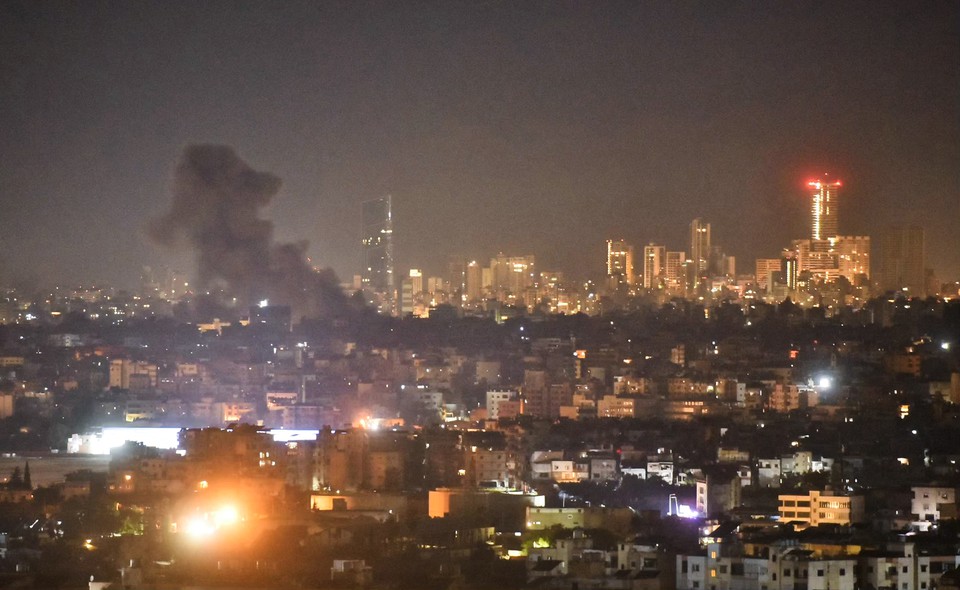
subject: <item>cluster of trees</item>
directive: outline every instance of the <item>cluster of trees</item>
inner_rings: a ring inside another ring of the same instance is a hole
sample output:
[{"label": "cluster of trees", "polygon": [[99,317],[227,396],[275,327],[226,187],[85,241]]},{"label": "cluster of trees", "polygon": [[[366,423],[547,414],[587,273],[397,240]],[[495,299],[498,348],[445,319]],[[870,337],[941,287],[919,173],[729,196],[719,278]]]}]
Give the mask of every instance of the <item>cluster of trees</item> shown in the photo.
[{"label": "cluster of trees", "polygon": [[14,467],[9,478],[3,484],[4,489],[11,490],[32,490],[33,488],[29,463],[27,460],[22,471],[19,466]]}]

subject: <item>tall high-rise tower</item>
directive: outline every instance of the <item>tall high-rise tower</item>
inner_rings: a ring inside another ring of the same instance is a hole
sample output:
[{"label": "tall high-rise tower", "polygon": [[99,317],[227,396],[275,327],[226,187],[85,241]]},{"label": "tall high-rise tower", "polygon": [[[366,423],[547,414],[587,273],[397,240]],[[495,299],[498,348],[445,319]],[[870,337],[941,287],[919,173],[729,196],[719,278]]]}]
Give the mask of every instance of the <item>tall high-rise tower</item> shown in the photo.
[{"label": "tall high-rise tower", "polygon": [[464,301],[472,304],[480,301],[482,292],[482,269],[477,261],[472,261],[466,266],[465,294]]},{"label": "tall high-rise tower", "polygon": [[926,291],[925,278],[925,249],[923,228],[915,226],[898,226],[887,228],[881,236],[880,243],[880,262],[879,285],[882,290],[904,291],[911,296],[924,296]]},{"label": "tall high-rise tower", "polygon": [[665,282],[667,289],[682,292],[686,287],[685,279],[686,275],[685,269],[686,253],[682,251],[667,251],[665,258]]},{"label": "tall high-rise tower", "polygon": [[708,272],[711,253],[711,224],[703,222],[701,218],[695,218],[690,225],[690,252],[693,268],[692,268],[694,288],[698,287],[701,282],[701,278]]},{"label": "tall high-rise tower", "polygon": [[391,195],[362,202],[362,225],[361,229],[362,259],[361,277],[363,288],[377,297],[380,310],[385,313],[394,313],[395,287],[392,229],[392,204]]},{"label": "tall high-rise tower", "polygon": [[841,181],[831,181],[823,179],[808,181],[808,186],[811,192],[812,203],[811,208],[811,240],[825,240],[838,235],[839,189],[841,185]]},{"label": "tall high-rise tower", "polygon": [[623,239],[618,240],[607,240],[607,271],[608,281],[615,284],[623,284],[632,285],[634,281],[634,270],[633,247],[627,244]]},{"label": "tall high-rise tower", "polygon": [[643,287],[646,289],[652,289],[660,287],[664,275],[666,260],[666,250],[665,246],[657,245],[652,243],[644,247],[643,264]]},{"label": "tall high-rise tower", "polygon": [[511,302],[516,299],[522,299],[526,289],[532,286],[535,280],[535,257],[531,254],[524,256],[509,256],[499,253],[496,257],[491,259],[490,267],[492,274],[493,286],[497,299],[503,302]]}]

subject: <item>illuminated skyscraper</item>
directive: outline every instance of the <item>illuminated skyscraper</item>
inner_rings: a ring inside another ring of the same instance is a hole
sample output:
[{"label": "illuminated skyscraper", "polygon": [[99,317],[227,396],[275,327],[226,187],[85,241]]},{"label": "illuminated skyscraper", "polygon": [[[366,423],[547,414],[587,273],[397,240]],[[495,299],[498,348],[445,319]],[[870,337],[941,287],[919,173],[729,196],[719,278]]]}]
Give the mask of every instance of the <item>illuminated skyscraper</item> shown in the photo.
[{"label": "illuminated skyscraper", "polygon": [[788,253],[782,260],[781,271],[788,290],[793,291],[797,289],[799,271],[797,259]]},{"label": "illuminated skyscraper", "polygon": [[422,270],[418,269],[409,269],[409,278],[411,282],[412,290],[414,296],[422,294],[423,290],[423,275]]},{"label": "illuminated skyscraper", "polygon": [[841,181],[830,181],[823,179],[807,182],[811,192],[811,240],[825,240],[838,235],[839,189],[841,185]]},{"label": "illuminated skyscraper", "polygon": [[613,285],[623,284],[632,285],[634,281],[634,270],[633,247],[622,240],[607,240],[607,271],[608,281]]},{"label": "illuminated skyscraper", "polygon": [[834,240],[822,240],[801,239],[792,241],[791,248],[798,267],[798,273],[808,273],[816,279],[828,282],[836,279],[839,275],[839,268],[836,253],[833,246]]},{"label": "illuminated skyscraper", "polygon": [[535,301],[540,302],[547,302],[552,313],[565,313],[570,310],[571,302],[569,295],[563,287],[563,273],[559,271],[540,271],[537,283],[537,296]]},{"label": "illuminated skyscraper", "polygon": [[480,301],[482,292],[482,269],[477,261],[472,261],[466,266],[465,293],[465,301],[469,303],[474,303]]},{"label": "illuminated skyscraper", "polygon": [[827,282],[835,280],[839,277],[844,277],[853,285],[858,286],[867,284],[871,275],[870,260],[870,248],[871,241],[869,236],[834,236],[824,240],[805,239],[793,241],[791,246],[792,256],[797,262],[799,273],[809,273],[813,278]]},{"label": "illuminated skyscraper", "polygon": [[656,245],[652,243],[644,247],[643,264],[643,287],[646,289],[651,289],[660,288],[664,274],[666,259],[666,251],[664,246]]},{"label": "illuminated skyscraper", "polygon": [[686,253],[682,251],[666,251],[665,273],[666,285],[669,290],[680,290],[685,287],[685,269]]},{"label": "illuminated skyscraper", "polygon": [[395,292],[392,229],[392,206],[391,195],[381,198],[362,202],[362,226],[361,230],[362,254],[362,266],[361,277],[363,288],[377,297],[379,310],[384,313],[394,313]]},{"label": "illuminated skyscraper", "polygon": [[708,271],[711,253],[711,225],[704,222],[699,218],[693,220],[690,226],[690,256],[693,266],[692,272],[694,285],[691,285],[695,288],[699,286],[702,279]]},{"label": "illuminated skyscraper", "polygon": [[418,303],[423,294],[423,272],[419,269],[410,269],[408,277],[401,280],[400,297],[400,312],[401,316],[405,316],[417,313]]},{"label": "illuminated skyscraper", "polygon": [[838,236],[834,241],[834,247],[837,255],[838,275],[845,277],[853,286],[861,283],[868,284],[871,274],[870,258],[871,240],[869,236]]},{"label": "illuminated skyscraper", "polygon": [[499,301],[512,304],[523,298],[525,290],[533,285],[535,281],[535,255],[517,256],[511,257],[500,253],[492,259],[490,265],[493,283],[492,287]]}]

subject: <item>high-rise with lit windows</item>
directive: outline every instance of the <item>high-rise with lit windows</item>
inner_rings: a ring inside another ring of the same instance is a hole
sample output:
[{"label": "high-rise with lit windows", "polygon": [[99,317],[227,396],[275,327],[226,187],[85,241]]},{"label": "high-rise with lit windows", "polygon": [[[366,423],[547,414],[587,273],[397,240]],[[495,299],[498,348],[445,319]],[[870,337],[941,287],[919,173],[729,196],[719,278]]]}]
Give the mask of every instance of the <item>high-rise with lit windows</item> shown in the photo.
[{"label": "high-rise with lit windows", "polygon": [[675,291],[680,291],[685,288],[685,273],[686,253],[682,251],[667,251],[665,257],[665,284],[668,290]]},{"label": "high-rise with lit windows", "polygon": [[478,262],[474,260],[468,263],[466,268],[465,289],[465,295],[464,300],[468,303],[475,303],[481,300],[482,288],[482,269]]},{"label": "high-rise with lit windows", "polygon": [[362,220],[361,235],[362,255],[361,279],[364,290],[375,296],[380,311],[384,313],[393,313],[395,293],[392,228],[392,198],[388,195],[384,197],[363,202],[361,214]]},{"label": "high-rise with lit windows", "polygon": [[755,277],[758,288],[764,292],[770,291],[775,282],[774,277],[781,273],[781,258],[758,258],[756,261],[756,270]]},{"label": "high-rise with lit windows", "polygon": [[502,302],[514,304],[518,299],[522,301],[527,288],[533,286],[535,279],[535,257],[531,254],[523,256],[509,256],[499,253],[496,257],[491,259],[490,265],[493,283],[492,288],[497,299]]},{"label": "high-rise with lit windows", "polygon": [[607,240],[607,273],[608,281],[615,284],[621,284],[632,285],[634,281],[634,270],[633,247],[622,240]]},{"label": "high-rise with lit windows", "polygon": [[666,259],[666,250],[665,246],[650,244],[644,247],[643,262],[643,287],[646,289],[654,289],[661,286],[664,274]]},{"label": "high-rise with lit windows", "polygon": [[693,287],[696,288],[700,285],[704,276],[708,273],[711,253],[711,227],[710,223],[703,222],[701,218],[696,218],[691,222],[690,229],[690,259],[693,265],[692,272]]},{"label": "high-rise with lit windows", "polygon": [[868,282],[871,276],[870,254],[871,248],[871,240],[869,236],[837,236],[834,241],[834,246],[837,257],[838,275],[844,277],[853,285]]},{"label": "high-rise with lit windows", "polygon": [[808,181],[811,198],[811,240],[825,240],[838,235],[839,192],[842,183],[838,180],[834,181],[822,179]]}]

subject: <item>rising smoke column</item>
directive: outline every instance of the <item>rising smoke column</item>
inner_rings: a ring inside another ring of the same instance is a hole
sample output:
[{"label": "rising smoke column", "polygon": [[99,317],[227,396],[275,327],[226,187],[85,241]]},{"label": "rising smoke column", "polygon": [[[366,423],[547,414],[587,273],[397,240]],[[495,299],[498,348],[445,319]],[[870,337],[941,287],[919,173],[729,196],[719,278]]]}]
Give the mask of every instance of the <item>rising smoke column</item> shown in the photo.
[{"label": "rising smoke column", "polygon": [[237,156],[231,147],[219,145],[191,145],[185,148],[175,171],[172,203],[169,211],[151,223],[148,231],[153,239],[167,247],[185,244],[195,250],[200,289],[221,289],[242,308],[268,298],[272,304],[291,305],[295,317],[316,317],[342,313],[347,302],[332,271],[315,272],[307,263],[305,254],[308,243],[274,243],[272,221],[260,218],[259,213],[279,191],[282,182],[275,175],[255,170]]}]

